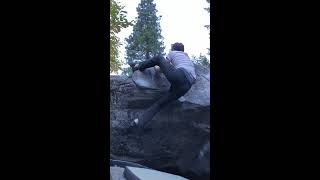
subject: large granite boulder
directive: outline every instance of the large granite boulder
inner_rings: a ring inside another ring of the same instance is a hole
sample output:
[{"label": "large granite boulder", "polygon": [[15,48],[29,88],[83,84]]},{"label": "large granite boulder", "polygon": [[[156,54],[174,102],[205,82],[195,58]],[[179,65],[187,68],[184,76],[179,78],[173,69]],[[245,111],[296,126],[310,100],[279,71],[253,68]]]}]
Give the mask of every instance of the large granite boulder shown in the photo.
[{"label": "large granite boulder", "polygon": [[[194,104],[198,104],[204,106],[209,106],[210,104],[210,72],[208,69],[198,65],[194,65],[196,66],[196,72],[197,78],[196,82],[189,91],[185,94],[183,98],[179,99],[180,101],[184,101],[189,102]],[[164,74],[162,74],[156,73],[155,69],[153,67],[145,70],[143,72],[139,71],[135,71],[132,77],[132,79],[137,86],[141,88],[145,88],[150,89],[166,91],[170,88],[170,82],[165,78]]]},{"label": "large granite boulder", "polygon": [[146,69],[144,72],[137,71],[133,74],[132,78],[124,76],[111,76],[110,83],[110,125],[111,129],[110,140],[110,149],[112,158],[139,163],[161,171],[181,175],[188,178],[194,179],[198,178],[203,179],[207,179],[210,169],[209,159],[210,155],[210,79],[210,70],[196,65],[197,81],[185,96],[179,100],[173,102],[159,112],[153,119],[150,125],[152,130],[146,132],[142,134],[127,133],[126,129],[129,123],[165,93],[169,89],[170,84],[166,79],[163,74],[156,74],[153,68]]}]

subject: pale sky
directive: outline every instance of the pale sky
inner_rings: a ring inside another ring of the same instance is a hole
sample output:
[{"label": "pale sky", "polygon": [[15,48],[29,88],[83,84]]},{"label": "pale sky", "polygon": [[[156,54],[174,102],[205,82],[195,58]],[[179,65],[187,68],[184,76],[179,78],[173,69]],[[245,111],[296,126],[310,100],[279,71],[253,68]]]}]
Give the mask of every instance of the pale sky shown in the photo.
[{"label": "pale sky", "polygon": [[[203,8],[207,8],[210,5],[204,0],[154,0],[154,2],[158,11],[157,16],[161,15],[162,17],[160,23],[162,31],[161,33],[164,38],[164,44],[166,48],[164,53],[168,53],[172,43],[178,42],[182,42],[185,47],[185,51],[191,57],[192,55],[199,56],[200,53],[210,58],[207,54],[208,52],[207,48],[211,47],[210,46],[209,31],[203,26],[210,24],[210,14]],[[127,11],[127,17],[129,21],[133,20],[137,17],[137,13],[136,8],[140,2],[140,0],[117,0],[123,6],[125,6],[124,10]],[[124,61],[125,53],[125,40],[132,32],[132,26],[122,30],[118,35],[121,41],[122,45],[120,49],[120,59]]]}]

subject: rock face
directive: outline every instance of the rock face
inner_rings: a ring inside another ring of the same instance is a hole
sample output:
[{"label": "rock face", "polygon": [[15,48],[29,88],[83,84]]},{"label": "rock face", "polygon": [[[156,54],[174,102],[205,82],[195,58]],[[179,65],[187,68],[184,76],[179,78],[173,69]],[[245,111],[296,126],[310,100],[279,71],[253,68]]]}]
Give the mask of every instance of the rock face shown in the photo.
[{"label": "rock face", "polygon": [[144,72],[136,71],[131,78],[124,76],[111,76],[110,83],[110,95],[111,99],[110,104],[110,125],[111,129],[110,140],[110,149],[112,157],[121,160],[125,160],[142,164],[158,170],[180,175],[192,179],[207,179],[210,172],[210,163],[209,165],[210,154],[210,70],[196,65],[197,81],[185,96],[179,100],[171,103],[157,114],[153,119],[151,125],[151,130],[141,134],[128,134],[126,130],[128,123],[138,116],[170,88],[170,84],[166,79],[163,74],[156,74],[153,68],[146,69]]}]

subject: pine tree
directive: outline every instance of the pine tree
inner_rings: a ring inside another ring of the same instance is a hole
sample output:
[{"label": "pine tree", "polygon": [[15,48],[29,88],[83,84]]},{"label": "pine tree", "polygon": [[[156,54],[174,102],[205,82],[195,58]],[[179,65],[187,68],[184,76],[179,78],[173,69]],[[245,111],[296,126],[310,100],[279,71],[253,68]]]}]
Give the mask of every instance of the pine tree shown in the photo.
[{"label": "pine tree", "polygon": [[125,8],[119,4],[120,3],[114,0],[110,0],[110,70],[111,72],[115,72],[120,69],[121,63],[121,62],[118,58],[119,54],[119,50],[117,49],[121,46],[120,40],[117,36],[117,35],[121,30],[122,29],[132,25],[130,21],[129,23],[126,16],[127,12],[123,10]]},{"label": "pine tree", "polygon": [[133,32],[126,40],[127,44],[126,49],[126,60],[128,64],[130,64],[135,61],[143,61],[148,59],[156,55],[164,55],[164,51],[165,47],[164,48],[163,38],[161,34],[160,20],[161,16],[159,17],[156,16],[157,11],[155,3],[151,0],[141,0],[137,8],[138,16],[133,27]]},{"label": "pine tree", "polygon": [[199,57],[197,57],[193,55],[192,54],[191,59],[194,63],[205,67],[210,68],[210,60],[204,55],[203,55],[200,53]]}]

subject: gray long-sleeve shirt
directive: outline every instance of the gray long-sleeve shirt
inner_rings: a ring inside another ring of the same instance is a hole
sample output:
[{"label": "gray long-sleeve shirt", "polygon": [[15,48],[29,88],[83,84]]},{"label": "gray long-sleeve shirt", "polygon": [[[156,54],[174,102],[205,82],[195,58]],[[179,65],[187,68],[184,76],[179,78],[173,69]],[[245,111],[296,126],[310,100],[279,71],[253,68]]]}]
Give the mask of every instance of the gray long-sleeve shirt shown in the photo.
[{"label": "gray long-sleeve shirt", "polygon": [[192,75],[195,80],[196,78],[195,68],[193,63],[190,59],[187,53],[180,51],[170,51],[167,56],[167,60],[169,60],[178,70],[178,68],[182,68]]}]

